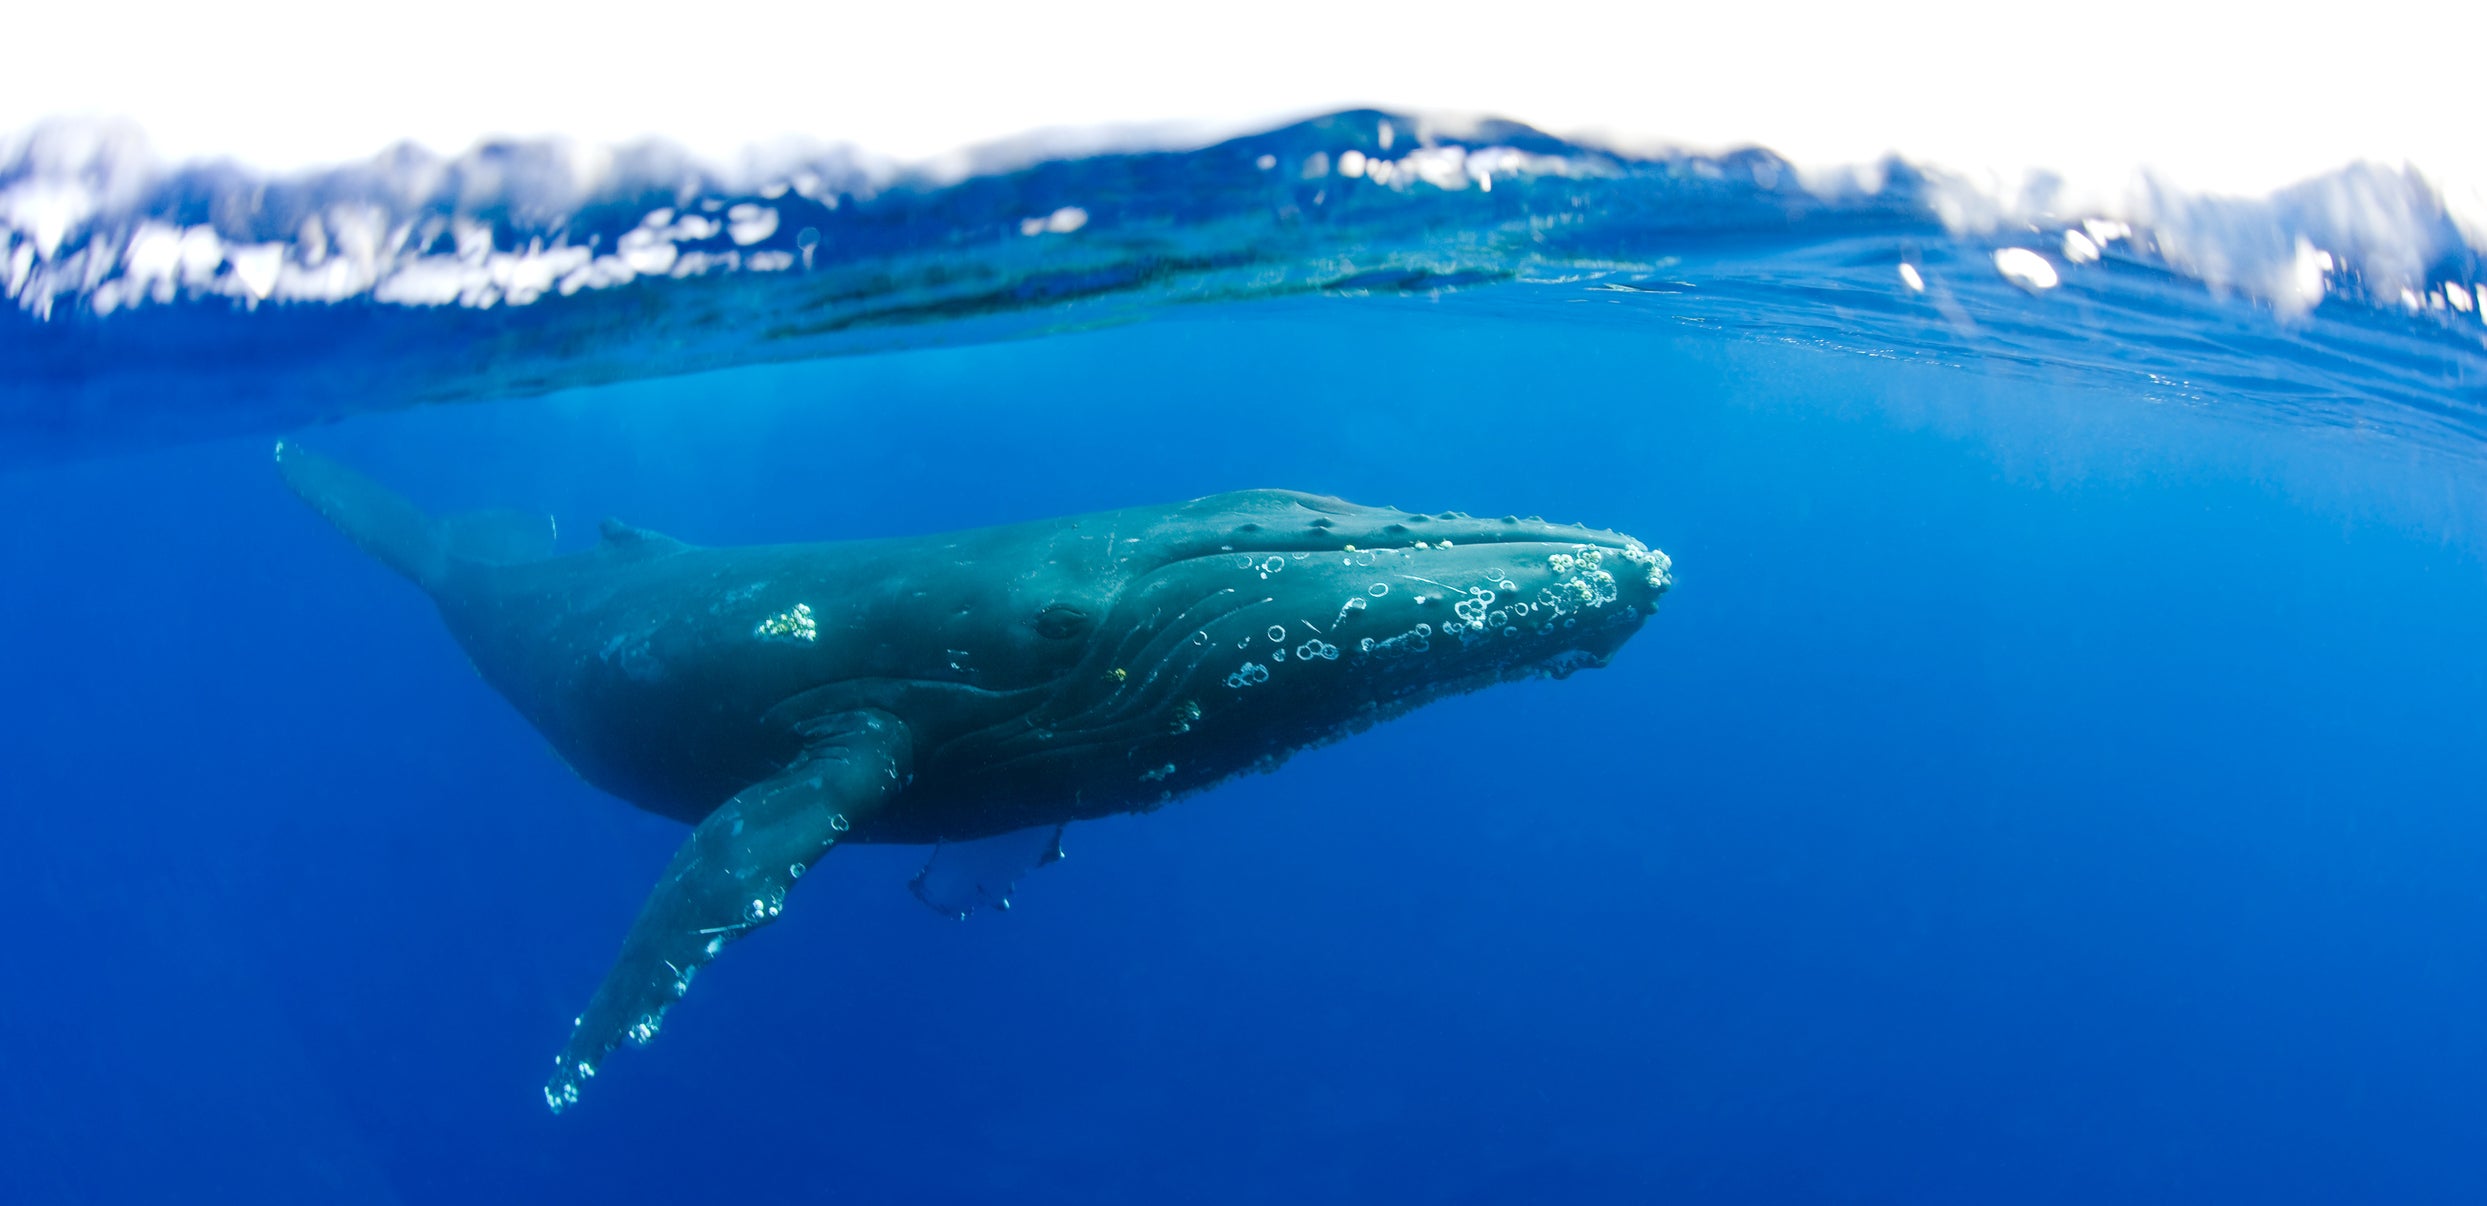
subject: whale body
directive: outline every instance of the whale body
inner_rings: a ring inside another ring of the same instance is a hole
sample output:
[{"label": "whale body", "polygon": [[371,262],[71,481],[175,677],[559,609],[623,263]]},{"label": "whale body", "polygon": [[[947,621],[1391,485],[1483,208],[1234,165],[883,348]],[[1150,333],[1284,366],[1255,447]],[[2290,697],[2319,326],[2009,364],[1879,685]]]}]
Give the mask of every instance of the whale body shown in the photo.
[{"label": "whale body", "polygon": [[1532,519],[1428,515],[1273,489],[922,537],[731,548],[704,548],[608,519],[594,549],[555,556],[550,518],[503,512],[436,518],[342,465],[283,443],[276,455],[285,482],[360,546],[425,589],[477,669],[586,781],[632,804],[694,826],[649,897],[556,1062],[544,1098],[558,1113],[620,1043],[646,1043],[702,965],[782,912],[793,884],[838,843],[935,844],[915,891],[945,913],[1007,903],[1010,876],[1056,857],[1064,824],[1161,805],[1442,698],[1496,683],[1602,666],[1645,623],[1672,582],[1669,559],[1626,535]]}]

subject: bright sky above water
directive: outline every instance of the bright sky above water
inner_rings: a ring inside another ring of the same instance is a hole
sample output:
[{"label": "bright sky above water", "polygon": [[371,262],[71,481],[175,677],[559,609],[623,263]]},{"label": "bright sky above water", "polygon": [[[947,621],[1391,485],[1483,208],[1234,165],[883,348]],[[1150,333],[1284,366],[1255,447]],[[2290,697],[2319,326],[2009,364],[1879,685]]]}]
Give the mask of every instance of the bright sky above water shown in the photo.
[{"label": "bright sky above water", "polygon": [[2190,190],[2255,194],[2357,159],[2418,165],[2462,201],[2487,185],[2487,140],[2476,136],[2487,6],[2403,0],[2249,6],[2108,0],[2069,7],[1954,3],[1655,6],[1353,5],[1327,0],[1232,3],[834,4],[811,0],[529,6],[504,0],[433,0],[416,7],[254,0],[207,5],[102,0],[22,6],[8,18],[11,69],[0,73],[0,133],[58,114],[132,118],[168,158],[227,156],[274,169],[358,159],[401,139],[453,153],[491,135],[562,135],[603,143],[656,135],[716,160],[785,137],[846,143],[905,160],[1048,129],[1154,125],[1158,141],[1188,141],[1351,105],[1510,116],[1565,135],[1710,148],[1759,142],[1807,166],[1868,162],[1888,152],[2008,180],[2042,166],[2089,190],[2123,190],[2142,167]]}]

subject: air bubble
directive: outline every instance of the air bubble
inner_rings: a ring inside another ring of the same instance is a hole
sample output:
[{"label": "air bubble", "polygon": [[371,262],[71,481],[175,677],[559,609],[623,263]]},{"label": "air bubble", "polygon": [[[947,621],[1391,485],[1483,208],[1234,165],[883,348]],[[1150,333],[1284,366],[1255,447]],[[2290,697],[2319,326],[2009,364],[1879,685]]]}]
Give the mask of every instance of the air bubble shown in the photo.
[{"label": "air bubble", "polygon": [[1274,661],[1283,662],[1286,656],[1286,651],[1283,647],[1272,651],[1271,655]]},{"label": "air bubble", "polygon": [[1265,575],[1280,572],[1285,568],[1286,562],[1282,557],[1272,556],[1262,562],[1260,567]]},{"label": "air bubble", "polygon": [[1517,584],[1507,578],[1503,578],[1497,584],[1499,589],[1507,592],[1517,590]]},{"label": "air bubble", "polygon": [[1368,588],[1368,595],[1377,598],[1386,596],[1389,592],[1390,588],[1387,583],[1375,582]]},{"label": "air bubble", "polygon": [[1283,643],[1286,633],[1283,626],[1273,625],[1267,631],[1267,636],[1272,643]]},{"label": "air bubble", "polygon": [[850,823],[848,819],[843,813],[833,815],[830,821],[830,827],[834,832],[843,833],[849,831]]},{"label": "air bubble", "polygon": [[1507,638],[1517,637],[1519,634],[1518,628],[1506,626],[1503,630],[1503,635]]}]

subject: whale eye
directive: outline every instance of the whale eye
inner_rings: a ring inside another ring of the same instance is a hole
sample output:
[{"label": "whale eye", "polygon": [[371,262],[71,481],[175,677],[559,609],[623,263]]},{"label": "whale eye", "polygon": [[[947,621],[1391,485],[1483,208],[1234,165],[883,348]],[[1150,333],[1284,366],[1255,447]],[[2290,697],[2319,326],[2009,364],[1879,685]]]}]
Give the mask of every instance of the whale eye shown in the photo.
[{"label": "whale eye", "polygon": [[1047,605],[1039,611],[1033,622],[1038,634],[1048,638],[1061,639],[1077,636],[1089,626],[1090,616],[1086,611],[1070,604],[1055,602]]}]

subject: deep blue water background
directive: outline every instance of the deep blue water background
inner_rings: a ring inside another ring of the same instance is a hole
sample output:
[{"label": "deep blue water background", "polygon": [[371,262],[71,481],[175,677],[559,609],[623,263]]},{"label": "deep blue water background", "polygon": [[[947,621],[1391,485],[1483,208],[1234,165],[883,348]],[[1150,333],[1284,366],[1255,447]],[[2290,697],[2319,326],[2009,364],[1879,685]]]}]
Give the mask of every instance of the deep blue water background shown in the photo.
[{"label": "deep blue water background", "polygon": [[913,533],[1272,484],[1428,509],[1537,513],[1632,531],[1676,557],[1679,589],[1609,670],[1464,697],[1161,813],[1079,826],[1009,915],[943,920],[903,890],[920,851],[842,849],[777,925],[713,967],[652,1048],[614,1058],[578,1110],[549,1116],[536,1086],[681,829],[588,789],[470,672],[418,593],[354,550],[281,488],[256,438],[0,475],[0,784],[12,855],[0,902],[17,935],[0,1035],[0,1198],[10,1202],[947,1201],[1074,1202],[2474,1202],[2487,1200],[2487,532],[2475,465],[2335,433],[2284,430],[2087,389],[1648,327],[1477,318],[1454,305],[1374,300],[1243,308],[1048,340],[813,363],[350,421],[308,441],[437,507],[544,506],[579,543],[605,513],[709,544]]}]

